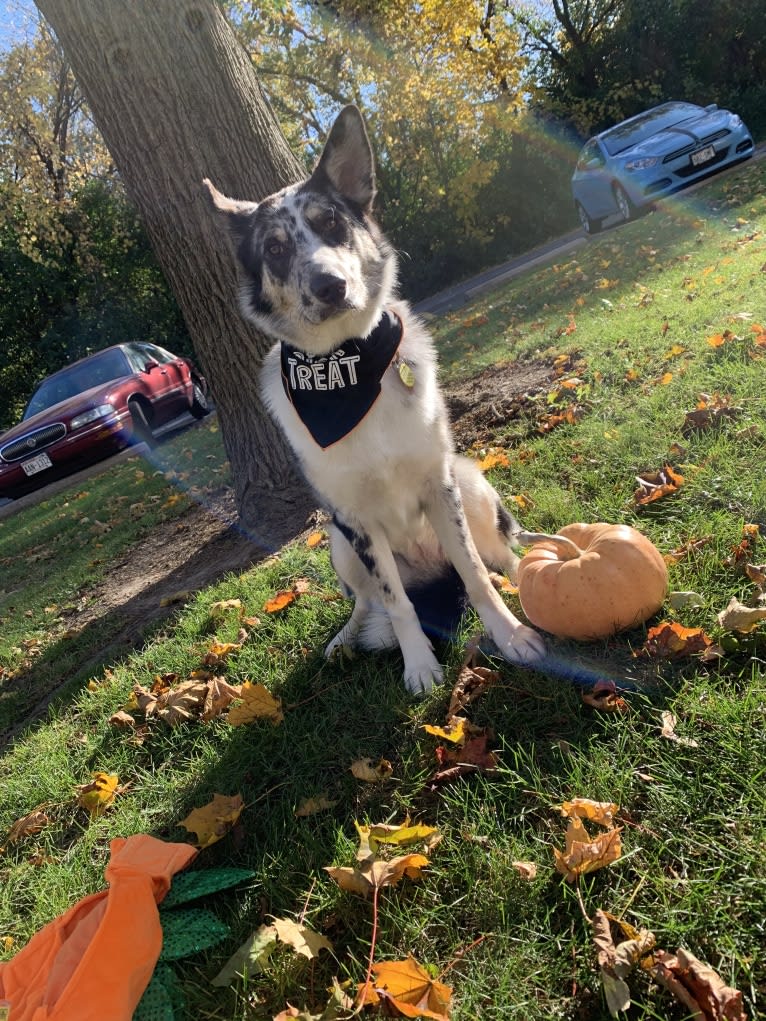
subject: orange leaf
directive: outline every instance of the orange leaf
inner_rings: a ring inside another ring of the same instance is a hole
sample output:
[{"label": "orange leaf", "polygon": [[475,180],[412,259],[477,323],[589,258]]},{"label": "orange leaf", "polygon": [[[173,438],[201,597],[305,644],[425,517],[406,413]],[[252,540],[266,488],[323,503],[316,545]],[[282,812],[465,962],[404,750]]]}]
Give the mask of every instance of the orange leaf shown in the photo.
[{"label": "orange leaf", "polygon": [[507,452],[501,449],[492,449],[486,452],[484,457],[476,462],[478,468],[483,472],[495,467],[509,467],[510,463]]},{"label": "orange leaf", "polygon": [[666,621],[648,630],[644,645],[637,654],[656,658],[673,659],[702,652],[712,645],[711,639],[707,636],[701,628],[686,628],[677,622],[670,622]]},{"label": "orange leaf", "polygon": [[359,1006],[384,1002],[386,1008],[393,1008],[394,1015],[416,1018],[427,1018],[436,1021],[448,1021],[452,989],[432,977],[414,958],[410,957],[406,961],[384,962],[373,966],[374,982],[367,985],[361,984],[357,1001]]},{"label": "orange leaf", "polygon": [[306,543],[307,547],[312,548],[316,547],[323,539],[325,535],[325,533],[321,531],[314,531],[306,538]]},{"label": "orange leaf", "polygon": [[270,613],[276,613],[282,610],[296,599],[296,594],[291,590],[282,590],[278,592],[264,604],[264,611]]},{"label": "orange leaf", "polygon": [[598,870],[619,859],[621,854],[620,828],[612,828],[592,839],[579,818],[571,818],[567,829],[565,839],[566,848],[563,853],[557,849],[553,849],[556,862],[556,868],[569,883],[575,881],[578,876]]}]

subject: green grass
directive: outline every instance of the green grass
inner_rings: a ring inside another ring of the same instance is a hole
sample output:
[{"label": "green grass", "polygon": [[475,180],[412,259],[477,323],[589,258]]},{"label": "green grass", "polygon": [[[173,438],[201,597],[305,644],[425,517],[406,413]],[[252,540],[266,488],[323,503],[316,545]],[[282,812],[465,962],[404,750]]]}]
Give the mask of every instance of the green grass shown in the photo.
[{"label": "green grass", "polygon": [[[749,1016],[763,1015],[766,815],[766,624],[745,636],[724,635],[715,617],[733,595],[749,599],[754,585],[727,560],[749,522],[762,526],[751,559],[764,562],[766,519],[764,359],[750,326],[761,321],[766,289],[766,170],[755,164],[580,249],[562,265],[541,268],[435,324],[446,380],[451,385],[482,367],[513,359],[550,361],[569,354],[567,370],[487,441],[508,452],[510,467],[491,472],[501,492],[530,501],[520,518],[528,529],[553,530],[572,520],[627,521],[642,529],[664,553],[707,535],[708,545],[671,568],[671,588],[700,592],[704,606],[662,615],[720,639],[726,654],[708,665],[691,656],[666,664],[634,657],[646,630],[585,646],[551,642],[559,667],[544,674],[501,665],[502,683],[471,706],[471,720],[496,732],[500,768],[432,792],[435,741],[420,726],[441,721],[463,655],[460,643],[445,651],[448,683],[419,704],[406,697],[396,654],[325,664],[320,650],[347,615],[325,550],[296,543],[266,564],[202,591],[137,650],[99,660],[99,650],[62,637],[71,600],[88,597],[114,557],[125,557],[155,518],[115,514],[115,507],[141,501],[158,516],[182,512],[184,500],[168,505],[169,481],[129,464],[89,485],[87,498],[70,493],[0,523],[2,582],[0,661],[10,691],[20,669],[43,688],[59,670],[69,683],[49,712],[5,751],[0,788],[0,831],[42,803],[51,821],[40,833],[3,847],[0,928],[8,958],[39,928],[81,896],[102,887],[109,838],[141,831],[185,841],[179,820],[216,793],[241,794],[246,806],[237,828],[198,857],[199,867],[234,864],[254,870],[252,882],[211,899],[209,906],[233,928],[229,942],[179,967],[190,1019],[268,1019],[291,1003],[321,1012],[331,978],[364,980],[372,932],[372,905],[337,888],[321,869],[354,862],[355,822],[413,819],[438,826],[444,835],[424,880],[380,893],[376,959],[400,959],[411,953],[453,987],[455,1020],[607,1019],[586,913],[602,908],[653,931],[666,950],[686,947],[742,991]],[[263,681],[285,704],[284,723],[232,728],[223,720],[170,728],[155,722],[141,745],[106,722],[126,702],[132,685],[169,671],[184,675],[200,663],[212,639],[236,640],[237,621],[214,622],[211,603],[233,597],[261,621],[224,669],[231,682]],[[554,871],[552,847],[563,847],[564,824],[555,806],[575,795],[618,802],[624,848],[621,861],[583,878],[577,892]],[[335,950],[310,963],[279,950],[266,973],[226,991],[208,985],[230,953],[270,915],[300,917],[332,940]],[[103,817],[92,821],[75,803],[75,791],[96,769],[116,773],[126,787]],[[681,1019],[688,1015],[639,973],[631,978],[631,1019]],[[683,436],[684,417],[703,393],[728,395],[740,413],[714,429]],[[626,687],[627,714],[598,714],[581,703],[580,681],[608,675]],[[636,478],[668,462],[685,476],[678,492],[641,509],[632,501]],[[166,448],[167,463],[221,465],[216,435],[202,428]],[[347,767],[360,756],[389,758],[394,775],[379,785],[359,784]],[[263,613],[265,599],[303,575],[310,589],[279,616]],[[566,406],[574,392],[583,412],[578,422],[539,433],[544,416]],[[337,803],[328,811],[301,820],[293,812],[302,799],[324,793]],[[669,708],[695,748],[661,738],[660,713]],[[7,726],[35,700],[0,701]],[[521,880],[512,862],[535,861],[537,878]],[[82,518],[115,523],[95,540]],[[715,349],[706,340],[726,329],[735,335]],[[22,642],[39,637],[42,653],[30,658]],[[196,443],[207,444],[198,456],[183,454]]]}]

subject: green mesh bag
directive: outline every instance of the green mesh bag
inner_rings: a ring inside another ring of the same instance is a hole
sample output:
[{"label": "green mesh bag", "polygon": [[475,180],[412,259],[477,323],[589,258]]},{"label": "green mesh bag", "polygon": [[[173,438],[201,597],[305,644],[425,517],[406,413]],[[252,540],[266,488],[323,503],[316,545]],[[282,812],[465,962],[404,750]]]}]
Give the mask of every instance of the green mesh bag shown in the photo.
[{"label": "green mesh bag", "polygon": [[161,911],[222,890],[254,877],[255,873],[250,870],[234,868],[218,868],[179,873],[173,878],[171,888],[161,904]]},{"label": "green mesh bag", "polygon": [[156,967],[151,980],[133,1016],[133,1021],[175,1021],[176,1013],[182,1013],[184,1006],[184,998],[174,971],[168,965],[160,963]]},{"label": "green mesh bag", "polygon": [[230,929],[210,912],[202,909],[188,909],[161,913],[161,918],[163,933],[163,943],[159,961],[176,960],[210,948],[223,941],[230,933]]}]

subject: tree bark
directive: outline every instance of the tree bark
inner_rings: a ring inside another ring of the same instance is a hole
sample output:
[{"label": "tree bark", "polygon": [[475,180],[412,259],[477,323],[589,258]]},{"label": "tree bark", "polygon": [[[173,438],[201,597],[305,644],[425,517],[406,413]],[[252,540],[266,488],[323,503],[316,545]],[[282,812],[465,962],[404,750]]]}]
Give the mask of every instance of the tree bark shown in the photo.
[{"label": "tree bark", "polygon": [[239,316],[235,267],[229,244],[204,199],[201,182],[207,176],[228,196],[258,200],[303,176],[305,170],[294,157],[263,94],[249,57],[213,0],[36,0],[37,6],[57,35],[128,192],[142,215],[153,249],[181,307],[201,367],[211,384],[234,481],[240,522],[257,544],[272,551],[301,529],[314,503],[288,449],[261,404],[257,391],[257,372],[269,342]]}]

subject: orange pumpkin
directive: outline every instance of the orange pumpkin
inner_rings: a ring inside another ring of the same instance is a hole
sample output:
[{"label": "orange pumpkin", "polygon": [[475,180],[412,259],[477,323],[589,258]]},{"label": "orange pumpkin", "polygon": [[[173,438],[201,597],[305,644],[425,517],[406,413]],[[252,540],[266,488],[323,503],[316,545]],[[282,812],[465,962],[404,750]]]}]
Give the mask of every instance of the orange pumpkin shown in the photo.
[{"label": "orange pumpkin", "polygon": [[519,537],[522,544],[535,543],[520,561],[518,572],[519,597],[525,614],[533,624],[556,636],[581,640],[604,638],[642,623],[659,609],[665,598],[668,583],[667,570],[663,557],[649,539],[629,525],[573,523],[564,527],[554,536],[523,532]]}]

